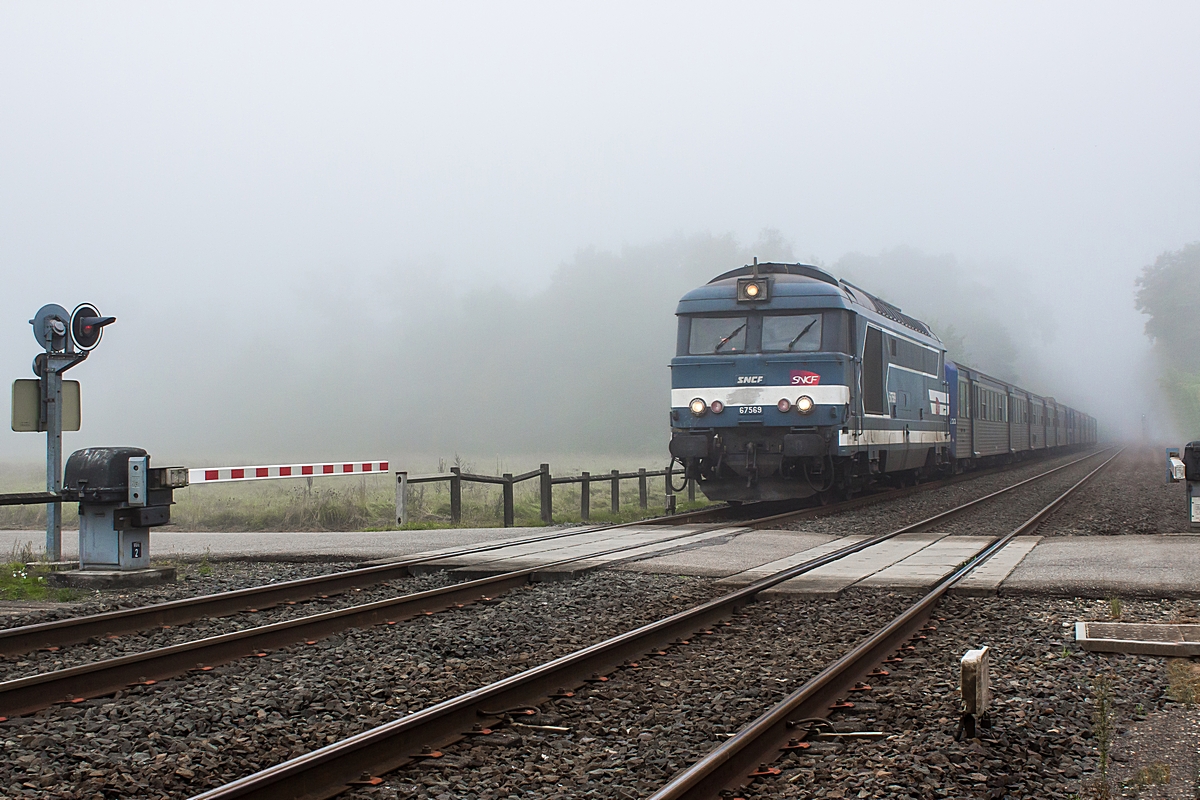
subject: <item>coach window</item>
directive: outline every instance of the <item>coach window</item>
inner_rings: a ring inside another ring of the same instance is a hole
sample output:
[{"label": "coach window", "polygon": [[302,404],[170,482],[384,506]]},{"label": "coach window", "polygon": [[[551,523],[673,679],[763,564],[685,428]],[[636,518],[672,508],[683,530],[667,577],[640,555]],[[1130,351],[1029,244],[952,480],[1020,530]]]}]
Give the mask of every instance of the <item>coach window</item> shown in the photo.
[{"label": "coach window", "polygon": [[805,314],[801,315],[767,315],[762,318],[762,352],[814,352],[822,349],[822,326],[823,318],[821,314]]},{"label": "coach window", "polygon": [[747,317],[692,317],[689,340],[689,353],[694,355],[701,354],[729,354],[745,352]]}]

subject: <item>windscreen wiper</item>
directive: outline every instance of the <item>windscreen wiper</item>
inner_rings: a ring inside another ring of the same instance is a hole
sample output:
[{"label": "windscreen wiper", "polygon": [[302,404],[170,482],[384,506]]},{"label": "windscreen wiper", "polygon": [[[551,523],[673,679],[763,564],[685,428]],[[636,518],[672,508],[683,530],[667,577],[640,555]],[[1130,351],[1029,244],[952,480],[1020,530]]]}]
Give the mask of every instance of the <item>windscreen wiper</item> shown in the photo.
[{"label": "windscreen wiper", "polygon": [[743,329],[745,328],[747,323],[742,323],[728,335],[721,339],[712,352],[716,353],[739,333]]},{"label": "windscreen wiper", "polygon": [[813,319],[799,334],[790,341],[787,347],[789,351],[793,349],[794,345],[813,327],[819,318],[820,317]]}]

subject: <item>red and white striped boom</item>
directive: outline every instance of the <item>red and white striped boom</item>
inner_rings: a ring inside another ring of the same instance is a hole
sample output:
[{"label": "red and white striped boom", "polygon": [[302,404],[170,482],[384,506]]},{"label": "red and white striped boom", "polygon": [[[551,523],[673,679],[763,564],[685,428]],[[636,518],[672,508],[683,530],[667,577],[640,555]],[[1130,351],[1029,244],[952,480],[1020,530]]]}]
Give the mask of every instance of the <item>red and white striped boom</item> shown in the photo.
[{"label": "red and white striped boom", "polygon": [[387,472],[389,468],[388,461],[330,463],[205,468],[189,469],[189,482],[194,485],[206,483],[340,475]]}]

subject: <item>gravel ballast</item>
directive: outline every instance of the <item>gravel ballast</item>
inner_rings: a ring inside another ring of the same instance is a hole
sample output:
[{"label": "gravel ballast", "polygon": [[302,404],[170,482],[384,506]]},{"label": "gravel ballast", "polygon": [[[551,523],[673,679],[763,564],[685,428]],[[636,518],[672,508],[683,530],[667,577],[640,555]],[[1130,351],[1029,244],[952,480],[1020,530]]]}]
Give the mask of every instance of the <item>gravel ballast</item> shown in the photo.
[{"label": "gravel ballast", "polygon": [[[1110,682],[1114,732],[1108,778],[1116,796],[1195,797],[1197,714],[1169,696],[1166,658],[1089,654],[1074,645],[1073,626],[1078,619],[1109,619],[1109,602],[947,598],[935,612],[934,631],[885,678],[872,678],[873,692],[855,698],[856,709],[832,717],[839,730],[882,730],[889,735],[883,742],[814,743],[809,751],[775,762],[783,774],[748,788],[747,798],[1094,798],[1100,779],[1094,716],[1100,676]],[[445,757],[393,773],[382,785],[347,795],[353,798],[643,798],[796,687],[868,630],[821,626],[822,603],[773,601],[752,606],[732,627],[619,672],[606,684],[585,688],[574,698],[547,703],[531,725],[502,728],[490,737],[447,748]],[[958,719],[958,661],[968,648],[992,646],[993,720],[980,739],[955,742]],[[896,596],[862,592],[847,594],[842,605],[864,624],[881,625],[900,605]],[[1184,601],[1128,603],[1122,618],[1129,621],[1193,620],[1194,605]],[[1181,745],[1153,735],[1168,725],[1191,736]],[[1164,764],[1175,777],[1162,786],[1146,786],[1147,776],[1162,775]],[[745,634],[774,629],[773,641]]]},{"label": "gravel ballast", "polygon": [[47,709],[35,715],[0,723],[5,758],[0,766],[0,790],[8,796],[71,797],[188,796],[493,681],[719,594],[707,580],[604,572],[567,583],[537,584],[498,598],[493,605],[476,606],[396,624],[351,631],[308,645],[301,645],[147,687],[135,687],[118,696]]},{"label": "gravel ballast", "polygon": [[[1110,681],[1114,731],[1110,776],[1113,789],[1120,794],[1122,778],[1151,765],[1142,760],[1164,757],[1135,746],[1129,738],[1132,728],[1171,716],[1195,715],[1170,698],[1166,658],[1088,653],[1074,645],[1073,623],[1081,619],[1111,619],[1109,602],[1063,600],[946,598],[935,611],[938,629],[902,664],[890,665],[891,677],[877,680],[863,714],[833,718],[842,730],[879,729],[890,733],[886,742],[820,746],[815,753],[787,757],[781,777],[761,784],[746,797],[843,798],[1095,798],[1100,778],[1094,717],[1101,677]],[[958,661],[966,650],[984,645],[993,647],[991,675],[994,695],[992,727],[975,740],[954,741],[959,712]],[[1194,620],[1195,605],[1188,601],[1123,603],[1123,621]],[[1193,735],[1187,768],[1174,770],[1174,797],[1195,797],[1196,741]]]},{"label": "gravel ballast", "polygon": [[57,651],[39,651],[0,659],[0,682],[109,658],[113,658],[264,625],[397,597],[461,582],[461,578],[444,571],[400,579],[370,587],[321,598],[226,617],[202,619],[183,625],[156,628],[111,639],[105,639],[63,647]]},{"label": "gravel ballast", "polygon": [[1089,485],[1084,487],[1065,504],[1060,514],[1039,532],[1043,535],[1102,535],[1194,533],[1189,524],[1185,485],[1167,483],[1165,454],[1162,449],[1143,447],[1130,447]]},{"label": "gravel ballast", "polygon": [[[1084,451],[1047,459],[1038,459],[996,473],[976,476],[940,488],[892,499],[850,511],[817,518],[782,522],[771,526],[775,529],[817,534],[835,535],[874,534],[903,527],[1040,474],[1083,457]],[[1105,456],[1097,452],[1092,458],[1060,472],[1044,482],[1059,485],[1069,473],[1077,479],[1102,462]],[[986,504],[989,508],[1008,503],[1008,499],[997,499],[996,503]],[[1010,498],[1025,491],[1021,488],[1005,496]]]},{"label": "gravel ballast", "polygon": [[[820,601],[764,600],[746,607],[727,627],[715,626],[711,635],[692,636],[688,643],[637,661],[637,667],[614,672],[606,683],[586,685],[572,698],[550,701],[527,726],[511,726],[487,737],[474,737],[448,749],[444,758],[398,771],[379,787],[349,795],[353,798],[489,798],[646,797],[672,773],[699,757],[772,704],[779,701],[873,629],[887,622],[909,602],[894,593],[860,594],[836,606]],[[540,725],[566,729],[545,731]]]},{"label": "gravel ballast", "polygon": [[[82,597],[74,602],[57,604],[50,608],[36,608],[24,614],[7,614],[0,622],[0,628],[9,628],[123,609],[304,578],[352,569],[357,563],[340,561],[304,562],[205,561],[196,563],[176,563],[178,582],[133,589],[81,592]],[[165,562],[155,561],[155,566],[172,565]]]}]

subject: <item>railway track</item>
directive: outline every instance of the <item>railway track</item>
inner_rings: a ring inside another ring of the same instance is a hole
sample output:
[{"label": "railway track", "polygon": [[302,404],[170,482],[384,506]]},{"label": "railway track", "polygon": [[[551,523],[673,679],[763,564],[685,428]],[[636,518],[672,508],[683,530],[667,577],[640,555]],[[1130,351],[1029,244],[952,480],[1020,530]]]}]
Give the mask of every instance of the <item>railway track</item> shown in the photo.
[{"label": "railway track", "polygon": [[825,506],[778,511],[778,503],[753,504],[735,509],[725,505],[646,520],[547,533],[504,542],[484,544],[323,575],[41,623],[0,629],[0,657],[15,656],[41,649],[60,648],[98,638],[109,638],[169,626],[179,626],[200,620],[261,611],[269,608],[325,598],[404,577],[423,564],[524,545],[564,539],[640,525],[687,525],[709,520],[746,527],[756,527],[784,520],[796,520],[833,515],[1004,471],[1000,469],[975,472],[901,489],[893,489]]},{"label": "railway track", "polygon": [[[27,714],[58,702],[74,702],[115,692],[130,685],[149,684],[194,670],[206,670],[238,658],[264,655],[267,651],[303,642],[311,643],[345,629],[392,623],[481,602],[528,583],[538,575],[568,568],[573,563],[620,553],[662,555],[662,544],[694,544],[701,535],[725,529],[722,525],[712,524],[646,543],[604,549],[529,568],[513,570],[475,580],[244,629],[48,671],[0,682],[0,716],[12,717]],[[499,549],[502,545],[490,545],[282,584],[266,586],[164,604],[30,627],[64,632],[68,638],[79,637],[81,629],[93,631],[116,618],[132,625],[170,613],[182,617],[208,607],[228,608],[247,597],[288,597],[300,584],[300,591],[311,592],[314,586],[352,588],[352,582],[395,576],[397,572],[460,553],[474,553]],[[900,533],[923,530],[987,500],[1077,464],[1088,455],[909,527],[843,548],[838,558],[856,552]],[[794,511],[750,520],[758,525],[792,517]],[[522,538],[517,544],[565,538],[561,535]],[[27,628],[14,631],[29,637]]]},{"label": "railway track", "polygon": [[[709,526],[710,530],[693,529],[648,543],[636,543],[595,551],[549,563],[452,584],[443,587],[250,628],[137,653],[0,682],[0,717],[13,717],[31,713],[59,702],[72,702],[113,693],[131,685],[146,685],[193,670],[205,671],[238,658],[265,655],[268,650],[300,643],[315,644],[318,639],[347,629],[380,624],[390,625],[416,617],[478,603],[488,603],[498,596],[529,583],[537,574],[566,568],[581,561],[625,553],[632,555],[647,548],[693,539],[703,533],[722,530],[725,526]],[[666,551],[657,548],[655,556]]]},{"label": "railway track", "polygon": [[414,568],[434,562],[541,542],[562,540],[632,526],[640,523],[622,523],[612,525],[581,528],[468,547],[327,574],[154,604],[0,630],[0,656],[13,656],[45,648],[59,648],[98,637],[105,638],[142,631],[167,625],[176,626],[203,619],[260,611],[280,605],[327,597],[411,575]]},{"label": "railway track", "polygon": [[690,522],[718,519],[734,523],[741,517],[749,517],[751,527],[780,519],[811,519],[834,515],[924,493],[993,475],[1001,474],[1022,465],[1029,465],[1035,462],[1027,460],[1008,465],[975,470],[937,479],[904,486],[876,488],[850,499],[796,509],[785,508],[791,501],[778,501],[754,503],[737,506],[721,504],[698,510],[644,520],[641,524],[686,524]]},{"label": "railway track", "polygon": [[969,562],[960,567],[888,624],[861,641],[851,650],[782,701],[768,710],[711,753],[673,778],[652,796],[651,800],[694,800],[738,796],[737,790],[756,779],[768,779],[779,774],[779,770],[770,766],[772,762],[800,749],[804,721],[827,717],[831,709],[875,667],[917,635],[938,603],[951,588],[1019,535],[1031,533],[1051,514],[1120,455],[1118,451],[1023,523],[991,544]]},{"label": "railway track", "polygon": [[[902,534],[927,530],[1022,487],[1032,485],[1097,455],[1091,454],[892,532],[870,537],[779,572],[743,588],[453,698],[201,794],[196,798],[320,798],[333,796],[353,787],[379,784],[382,775],[405,764],[435,756],[437,748],[473,735],[484,735],[493,726],[521,717],[549,698],[569,696],[573,689],[589,681],[598,681],[650,653],[660,652],[720,624],[756,599],[759,594],[786,581]],[[865,672],[875,656],[911,635],[909,626],[920,622],[949,586],[983,562],[1015,536],[1032,529],[1067,496],[1112,461],[1111,457],[1027,522],[988,547],[980,555],[940,584],[939,588],[818,676],[820,687],[809,690],[805,698],[826,697],[823,693],[844,691],[843,683]],[[744,782],[741,760],[762,757],[748,739],[740,740],[737,759],[719,758],[718,762],[736,764],[735,775]],[[716,779],[701,779],[703,786],[715,786],[714,781],[728,777],[723,774]]]}]

